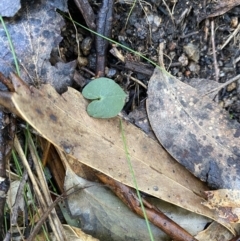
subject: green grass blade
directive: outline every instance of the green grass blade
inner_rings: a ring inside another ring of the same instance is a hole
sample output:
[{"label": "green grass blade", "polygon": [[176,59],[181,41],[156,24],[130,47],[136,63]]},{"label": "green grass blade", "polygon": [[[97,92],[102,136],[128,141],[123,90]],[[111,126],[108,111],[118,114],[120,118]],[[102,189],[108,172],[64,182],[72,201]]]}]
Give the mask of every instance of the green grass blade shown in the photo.
[{"label": "green grass blade", "polygon": [[12,53],[16,69],[17,74],[20,76],[20,71],[16,55],[14,47],[10,36],[7,28],[3,19],[1,15],[0,16],[0,20],[5,32],[6,33],[9,45],[10,48]]},{"label": "green grass blade", "polygon": [[124,49],[128,50],[128,51],[137,55],[144,59],[155,66],[161,68],[161,67],[151,60],[146,57],[140,53],[136,51],[135,51],[130,48],[111,39],[100,34],[96,32],[73,20],[72,20],[67,16],[61,12],[58,12],[63,16],[71,21],[75,24],[88,31],[98,36],[103,38],[104,39],[121,47]]},{"label": "green grass blade", "polygon": [[134,171],[131,160],[130,155],[128,151],[127,143],[123,127],[121,118],[120,121],[120,126],[122,138],[124,146],[125,153],[126,155],[129,168],[130,171],[133,179],[134,186],[136,190],[137,194],[141,207],[141,208],[143,212],[146,223],[147,228],[149,233],[150,239],[152,241],[154,241],[153,235],[151,229],[148,218],[147,217],[146,211],[144,207],[143,203],[138,186]]}]

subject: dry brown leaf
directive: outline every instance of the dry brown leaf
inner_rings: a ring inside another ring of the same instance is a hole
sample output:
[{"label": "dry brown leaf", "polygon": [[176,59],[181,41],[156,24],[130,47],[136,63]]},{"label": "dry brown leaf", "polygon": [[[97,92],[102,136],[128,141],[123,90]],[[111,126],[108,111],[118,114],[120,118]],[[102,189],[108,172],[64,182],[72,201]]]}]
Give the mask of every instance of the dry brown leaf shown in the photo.
[{"label": "dry brown leaf", "polygon": [[240,222],[240,190],[220,189],[219,190],[213,191],[206,191],[207,196],[208,200],[207,202],[203,202],[203,204],[211,209],[215,209],[218,213],[219,216],[225,219],[229,222]]},{"label": "dry brown leaf", "polygon": [[221,225],[216,222],[212,222],[208,227],[201,232],[196,235],[195,238],[199,241],[207,241],[205,240],[214,241],[227,241],[231,240],[232,237],[233,239],[233,235],[226,229]]},{"label": "dry brown leaf", "polygon": [[240,124],[230,119],[225,111],[209,98],[199,96],[197,90],[185,84],[161,69],[156,68],[154,73],[149,82],[147,106],[148,115],[152,128],[160,142],[170,154],[196,176],[202,180],[207,182],[209,186],[216,189],[221,188],[225,188],[240,189],[240,168],[239,163],[240,152],[239,148],[240,144]]},{"label": "dry brown leaf", "polygon": [[205,193],[207,194],[208,202],[211,203],[212,206],[233,207],[240,207],[240,190],[218,189],[220,190],[212,191],[206,191]]},{"label": "dry brown leaf", "polygon": [[[87,103],[80,93],[69,87],[67,92],[60,96],[50,85],[45,85],[39,90],[33,87],[30,89],[21,82],[16,76],[12,76],[12,78],[16,92],[11,93],[11,101],[20,113],[22,117],[49,141],[79,161],[105,174],[126,185],[133,186],[132,176],[129,170],[123,145],[119,123],[120,118],[114,118],[106,120],[90,118],[86,112],[86,107]],[[140,190],[151,195],[191,211],[214,219],[228,227],[234,233],[234,229],[215,215],[213,211],[202,206],[201,202],[205,200],[200,195],[208,188],[195,178],[170,157],[161,146],[133,125],[123,121],[123,125],[126,137],[132,164]],[[0,95],[0,102],[2,105],[6,104],[5,94]]]}]

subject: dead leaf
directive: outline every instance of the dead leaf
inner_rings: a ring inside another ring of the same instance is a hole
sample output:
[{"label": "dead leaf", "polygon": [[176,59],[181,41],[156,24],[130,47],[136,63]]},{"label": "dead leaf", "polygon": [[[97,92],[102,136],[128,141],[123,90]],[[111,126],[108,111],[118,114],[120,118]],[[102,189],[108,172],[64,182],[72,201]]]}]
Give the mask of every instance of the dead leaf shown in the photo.
[{"label": "dead leaf", "polygon": [[[227,12],[236,6],[240,5],[240,1],[238,0],[226,0],[222,1],[214,1],[214,2],[209,4],[206,8],[206,9],[199,8],[199,11],[198,22],[200,22],[206,18],[215,17],[223,14]],[[210,10],[210,11],[208,10],[209,8]]]},{"label": "dead leaf", "polygon": [[[9,208],[11,208],[16,205],[18,206],[17,210],[23,212],[26,207],[25,206],[24,199],[19,198],[19,195],[17,196],[17,191],[18,193],[19,186],[21,182],[18,180],[17,180],[10,183],[10,187],[8,191],[6,202],[7,202]],[[16,196],[17,198],[18,196],[18,200],[16,200]]]},{"label": "dead leaf", "polygon": [[[45,85],[39,90],[33,87],[30,89],[21,82],[16,76],[12,76],[12,78],[16,92],[10,94],[11,100],[23,118],[48,140],[55,145],[77,160],[111,177],[120,182],[130,186],[134,186],[127,162],[119,126],[119,118],[114,118],[106,120],[100,120],[89,117],[86,111],[86,107],[87,103],[79,92],[71,88],[61,96],[49,85]],[[132,164],[140,190],[151,195],[196,213],[212,218],[225,225],[234,233],[234,228],[229,226],[216,216],[211,210],[205,208],[200,204],[204,200],[201,195],[208,188],[195,178],[170,157],[161,146],[133,125],[123,121],[123,126],[126,137]],[[6,104],[5,94],[0,99],[2,105]]]},{"label": "dead leaf", "polygon": [[149,82],[148,91],[147,110],[150,123],[159,141],[170,154],[197,177],[208,183],[209,186],[216,189],[225,188],[240,189],[240,168],[239,164],[240,148],[240,124],[235,121],[231,120],[227,113],[209,98],[199,96],[197,90],[185,84],[161,69],[156,68]]},{"label": "dead leaf", "polygon": [[[112,191],[103,185],[88,181],[76,175],[71,169],[67,168],[64,186],[65,191],[70,189],[68,188],[76,187],[76,192],[68,197],[67,202],[70,213],[74,219],[78,220],[79,226],[83,231],[96,237],[101,237],[101,239],[106,241],[121,240],[130,240],[135,239],[141,241],[149,240],[149,236],[146,225],[145,220],[141,218],[129,210],[127,206],[116,196],[112,192]],[[151,230],[156,241],[167,237],[162,231],[152,224],[151,225]]]},{"label": "dead leaf", "polygon": [[220,189],[219,190],[213,191],[206,191],[208,201],[202,203],[206,206],[217,211],[219,216],[225,219],[229,222],[235,222],[240,223],[240,190]]},{"label": "dead leaf", "polygon": [[[72,227],[68,225],[63,225],[63,227],[65,234],[68,239],[68,240],[75,241],[99,241],[99,239],[97,239],[91,236],[84,233],[81,229],[74,227]],[[51,241],[57,241],[56,237],[51,233],[50,235]]]},{"label": "dead leaf", "polygon": [[11,17],[15,15],[21,7],[21,5],[20,0],[5,0],[7,1],[1,0],[0,3],[0,15],[3,17]]},{"label": "dead leaf", "polygon": [[214,241],[227,241],[231,240],[232,237],[233,239],[233,235],[226,229],[221,225],[216,222],[212,222],[206,229],[196,235],[195,238],[199,241],[207,241],[205,240]]},{"label": "dead leaf", "polygon": [[[69,196],[67,201],[70,212],[75,219],[79,220],[79,227],[81,227],[84,232],[92,234],[97,237],[100,237],[106,241],[109,240],[130,240],[135,239],[144,241],[149,239],[149,235],[146,226],[145,220],[136,215],[107,188],[103,185],[88,181],[78,176],[69,168],[67,167],[64,188],[65,190],[69,190],[69,188],[75,187],[79,190]],[[202,216],[200,216],[155,198],[152,198],[147,200],[149,201],[169,217],[176,222],[193,235],[204,229],[205,226],[210,220]],[[150,224],[151,229],[155,240],[164,240],[168,238],[168,236],[155,226]]]},{"label": "dead leaf", "polygon": [[[37,85],[40,83],[50,83],[59,91],[63,92],[68,86],[72,84],[72,76],[75,69],[75,62],[66,63],[58,62],[54,65],[50,63],[50,57],[53,49],[58,48],[59,44],[62,39],[61,34],[61,29],[65,24],[62,17],[56,10],[57,9],[67,12],[67,0],[55,0],[51,1],[43,0],[37,3],[34,1],[22,1],[22,5],[17,18],[8,18],[4,19],[7,28],[11,37],[13,43],[15,54],[19,57],[18,61],[20,66],[21,77],[28,83]],[[8,76],[10,72],[15,72],[15,67],[12,54],[9,45],[8,39],[2,25],[0,25],[0,71]],[[0,0],[0,3],[5,2],[4,6],[8,6],[7,1]]]},{"label": "dead leaf", "polygon": [[211,203],[212,206],[233,207],[240,207],[240,190],[218,189],[220,190],[212,191],[206,191],[208,202]]},{"label": "dead leaf", "polygon": [[[214,100],[214,99],[218,93],[218,91],[220,90],[218,88],[222,86],[222,83],[216,82],[215,80],[203,79],[196,78],[192,78],[187,80],[187,84],[194,88],[198,91],[198,95],[203,96],[207,95],[210,99]],[[217,89],[218,89],[218,90],[214,91],[211,90]]]}]

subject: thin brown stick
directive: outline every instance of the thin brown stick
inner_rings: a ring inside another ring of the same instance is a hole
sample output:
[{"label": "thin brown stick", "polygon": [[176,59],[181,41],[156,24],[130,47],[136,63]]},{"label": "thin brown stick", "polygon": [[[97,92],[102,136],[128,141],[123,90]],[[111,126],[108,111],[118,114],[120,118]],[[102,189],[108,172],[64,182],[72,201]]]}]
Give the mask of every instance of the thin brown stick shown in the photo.
[{"label": "thin brown stick", "polygon": [[67,197],[61,196],[59,197],[53,202],[52,203],[48,208],[43,214],[36,225],[35,226],[29,237],[28,237],[26,241],[33,241],[36,236],[40,230],[43,224],[48,217],[51,212],[59,202],[65,198]]},{"label": "thin brown stick", "polygon": [[204,41],[207,42],[209,34],[209,19],[207,19],[205,20],[204,33]]},{"label": "thin brown stick", "polygon": [[70,193],[68,193],[71,189],[75,189],[77,187],[75,186],[74,186],[70,188],[66,191],[60,196],[56,198],[54,202],[51,203],[51,204],[38,221],[29,237],[28,237],[26,241],[33,241],[36,235],[37,235],[46,219],[48,218],[48,216],[51,212],[56,206],[59,202],[67,198],[71,195],[86,188],[92,187],[90,186],[92,185],[82,188],[82,187],[75,190]]},{"label": "thin brown stick", "polygon": [[[97,30],[98,34],[100,34],[106,37],[110,37],[111,36],[112,26],[112,20],[114,1],[112,0],[103,0],[103,3],[98,15],[97,22]],[[96,36],[96,55],[97,53],[96,62],[96,70],[95,72],[97,77],[99,77],[104,76],[105,72],[106,54],[107,49],[108,45],[108,41],[99,36]]]},{"label": "thin brown stick", "polygon": [[[145,200],[143,198],[143,202],[147,216],[148,220],[154,224],[173,239],[176,241],[199,241],[190,234],[185,230],[155,207]],[[144,215],[137,197],[135,191],[131,188],[123,184],[112,179],[101,173],[96,172],[96,176],[104,183],[108,185],[115,194],[133,211],[140,216],[144,218]]]},{"label": "thin brown stick", "polygon": [[139,80],[138,79],[133,77],[129,75],[124,75],[128,77],[135,82],[140,85],[144,88],[147,89],[147,86]]},{"label": "thin brown stick", "polygon": [[89,3],[88,0],[74,0],[75,3],[78,8],[82,14],[83,17],[87,25],[90,29],[94,30],[96,29],[95,20],[95,15],[92,9],[92,8]]},{"label": "thin brown stick", "polygon": [[234,36],[237,36],[235,35],[239,32],[240,28],[240,22],[237,27],[225,42],[222,46],[221,49],[222,50],[230,41]]},{"label": "thin brown stick", "polygon": [[159,44],[158,54],[158,58],[159,66],[165,69],[163,55],[163,51],[165,47],[165,46],[164,42],[163,42]]},{"label": "thin brown stick", "polygon": [[85,67],[80,67],[80,69],[88,73],[92,76],[95,76],[95,74],[90,70]]},{"label": "thin brown stick", "polygon": [[[204,40],[206,43],[209,35],[209,19],[207,19],[205,20],[204,33],[205,33],[204,36]],[[206,0],[203,0],[203,2],[202,6],[205,12],[206,4]]]},{"label": "thin brown stick", "polygon": [[216,52],[215,45],[215,39],[214,24],[214,20],[211,20],[211,35],[212,49],[214,62],[215,74],[215,79],[217,83],[219,80],[219,70],[217,62]]}]

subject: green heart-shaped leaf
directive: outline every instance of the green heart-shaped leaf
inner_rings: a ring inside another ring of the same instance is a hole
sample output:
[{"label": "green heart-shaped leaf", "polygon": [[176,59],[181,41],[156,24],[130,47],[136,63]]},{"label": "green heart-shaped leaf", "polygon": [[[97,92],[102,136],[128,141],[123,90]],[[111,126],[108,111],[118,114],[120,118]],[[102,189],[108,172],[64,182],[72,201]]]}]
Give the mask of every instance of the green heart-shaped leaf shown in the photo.
[{"label": "green heart-shaped leaf", "polygon": [[117,84],[111,79],[106,78],[102,77],[103,78],[99,78],[92,81],[83,89],[82,94],[85,98],[93,100],[88,106],[87,109],[88,114],[93,117],[98,118],[110,118],[116,116],[122,109],[125,103],[126,95],[125,93],[118,84]]}]

